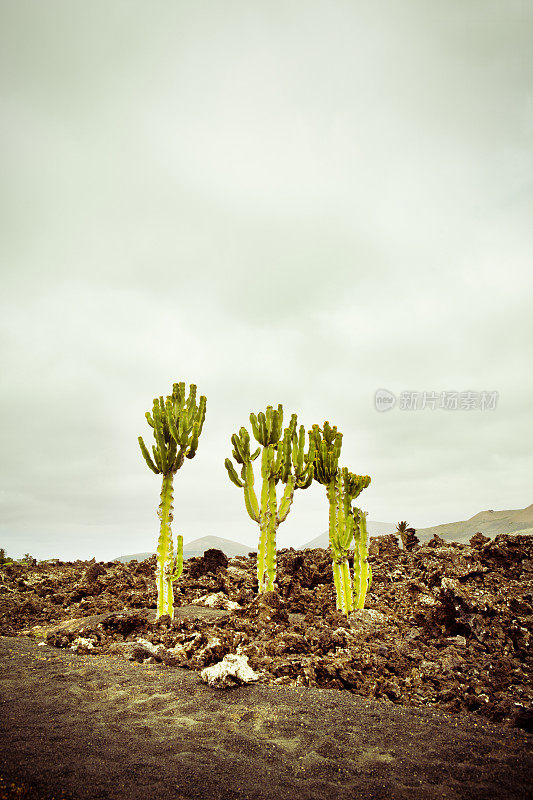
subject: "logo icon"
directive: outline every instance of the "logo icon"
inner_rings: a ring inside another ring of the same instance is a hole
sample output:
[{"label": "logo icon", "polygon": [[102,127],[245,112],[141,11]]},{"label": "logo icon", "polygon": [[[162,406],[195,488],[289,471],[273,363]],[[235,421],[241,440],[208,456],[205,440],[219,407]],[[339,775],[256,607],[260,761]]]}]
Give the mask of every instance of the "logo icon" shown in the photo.
[{"label": "logo icon", "polygon": [[382,412],[388,411],[395,407],[396,401],[396,397],[393,393],[388,390],[384,389],[378,389],[375,393],[375,407],[377,411]]}]

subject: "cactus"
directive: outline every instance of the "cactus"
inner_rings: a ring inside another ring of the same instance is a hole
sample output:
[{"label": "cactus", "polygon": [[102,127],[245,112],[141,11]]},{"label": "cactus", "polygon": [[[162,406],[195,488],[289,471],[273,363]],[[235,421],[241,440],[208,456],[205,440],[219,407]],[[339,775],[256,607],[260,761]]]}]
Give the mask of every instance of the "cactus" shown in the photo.
[{"label": "cactus", "polygon": [[183,569],[183,536],[177,535],[177,551],[174,555],[171,525],[173,518],[173,482],[175,473],[181,468],[186,457],[191,459],[195,456],[205,417],[206,405],[206,397],[201,395],[198,404],[196,398],[197,386],[191,383],[187,397],[184,382],[173,384],[173,390],[171,396],[154,398],[152,413],[146,412],[146,418],[153,431],[155,441],[151,455],[140,435],[138,439],[142,454],[149,468],[156,474],[162,474],[162,484],[158,514],[160,521],[160,530],[157,551],[156,581],[158,598],[156,619],[167,613],[173,619],[173,582],[179,578]]},{"label": "cactus", "polygon": [[[360,476],[339,467],[339,459],[342,445],[342,434],[326,421],[322,429],[316,424],[309,433],[314,456],[315,480],[325,486],[329,503],[329,540],[333,563],[333,572],[337,609],[347,615],[356,608],[363,608],[365,599],[371,576],[371,571],[367,561],[368,549],[368,537],[366,531],[366,519],[364,513],[352,507],[353,500],[369,485],[371,480],[369,476]],[[354,578],[352,583],[348,555],[354,539]]]},{"label": "cactus", "polygon": [[[306,438],[303,424],[297,432],[297,415],[293,413],[289,425],[283,430],[283,408],[281,403],[275,411],[271,405],[257,415],[249,414],[253,435],[260,446],[252,453],[250,447],[250,434],[244,426],[231,437],[233,458],[241,468],[239,475],[230,458],[226,458],[225,464],[230,480],[244,491],[245,506],[250,518],[258,524],[260,529],[257,564],[258,592],[273,591],[276,577],[276,535],[279,524],[286,519],[290,511],[296,489],[303,489],[311,485],[314,473],[314,454],[312,450],[305,452]],[[253,463],[260,455],[262,484],[259,503],[254,486],[255,482]],[[276,486],[280,481],[285,487],[278,503]]]}]

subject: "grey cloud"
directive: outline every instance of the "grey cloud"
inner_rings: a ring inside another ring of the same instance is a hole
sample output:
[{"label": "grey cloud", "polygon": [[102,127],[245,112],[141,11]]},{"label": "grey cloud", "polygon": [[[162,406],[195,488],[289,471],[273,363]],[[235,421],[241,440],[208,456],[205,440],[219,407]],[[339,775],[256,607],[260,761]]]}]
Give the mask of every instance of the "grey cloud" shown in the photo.
[{"label": "grey cloud", "polygon": [[[154,396],[169,391],[173,380],[194,381],[208,397],[208,418],[198,455],[176,479],[177,525],[189,539],[210,532],[252,542],[256,533],[222,467],[232,433],[265,404],[281,402],[307,426],[328,418],[344,430],[344,462],[374,478],[364,497],[372,519],[412,518],[416,525],[448,521],[484,507],[527,506],[529,406],[533,385],[527,365],[531,339],[531,56],[527,33],[530,13],[521,2],[400,3],[233,3],[223,8],[210,4],[120,2],[85,5],[52,0],[43,8],[23,1],[2,6],[0,61],[4,78],[2,142],[5,170],[1,247],[4,294],[0,302],[2,432],[1,546],[53,555],[52,550],[106,557],[148,548],[156,534],[157,479],[147,471],[137,451],[136,435],[147,431],[144,416]],[[372,395],[380,385],[393,390],[498,390],[501,402],[494,414],[375,412]],[[279,539],[286,544],[308,539],[326,527],[322,495],[317,487],[296,501]]]}]

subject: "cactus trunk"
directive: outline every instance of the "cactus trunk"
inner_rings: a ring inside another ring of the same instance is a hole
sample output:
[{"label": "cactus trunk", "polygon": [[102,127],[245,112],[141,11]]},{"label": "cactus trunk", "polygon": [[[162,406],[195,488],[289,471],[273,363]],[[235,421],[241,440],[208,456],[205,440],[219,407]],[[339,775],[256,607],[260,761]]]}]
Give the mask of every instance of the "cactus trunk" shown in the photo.
[{"label": "cactus trunk", "polygon": [[174,552],[171,525],[173,518],[173,474],[168,474],[163,477],[161,493],[161,500],[158,510],[158,515],[160,519],[160,532],[157,549],[156,583],[157,589],[157,608],[156,619],[168,614],[173,620],[173,583],[179,576],[183,568],[183,536],[177,536],[177,553],[175,557]]},{"label": "cactus trunk", "polygon": [[277,522],[277,501],[276,488],[274,478],[264,479],[261,496],[260,523],[260,533],[257,563],[258,592],[261,593],[273,590],[276,576],[276,544]]},{"label": "cactus trunk", "polygon": [[368,535],[366,527],[366,518],[363,512],[359,511],[358,516],[358,520],[355,531],[354,564],[354,579],[353,600],[355,609],[363,609],[367,592],[371,582],[372,572],[368,559]]},{"label": "cactus trunk", "polygon": [[340,563],[341,577],[341,599],[342,611],[346,616],[354,610],[353,603],[353,589],[349,563],[347,557]]},{"label": "cactus trunk", "polygon": [[341,477],[337,474],[327,487],[327,494],[329,502],[329,529],[330,547],[332,554],[333,562],[332,566],[334,582],[336,593],[336,608],[347,616],[353,609],[353,591],[348,556],[349,541],[347,541],[351,527],[346,512]]},{"label": "cactus trunk", "polygon": [[268,508],[266,513],[267,521],[266,541],[265,564],[265,573],[263,576],[263,588],[258,591],[273,591],[276,577],[276,568],[277,564],[276,551],[277,517],[277,499],[275,481],[272,477],[268,483]]}]

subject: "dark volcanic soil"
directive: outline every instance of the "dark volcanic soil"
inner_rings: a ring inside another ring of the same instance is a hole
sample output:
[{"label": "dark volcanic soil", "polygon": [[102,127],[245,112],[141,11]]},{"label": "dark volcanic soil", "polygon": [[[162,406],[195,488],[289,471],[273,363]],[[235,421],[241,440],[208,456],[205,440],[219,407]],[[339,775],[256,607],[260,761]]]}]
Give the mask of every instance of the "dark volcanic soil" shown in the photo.
[{"label": "dark volcanic soil", "polygon": [[[86,563],[0,566],[0,635],[19,638],[0,640],[5,654],[8,649],[16,678],[11,679],[9,657],[4,658],[9,701],[6,735],[13,744],[14,757],[2,760],[5,776],[23,774],[38,782],[47,763],[43,785],[50,790],[51,778],[75,797],[137,797],[131,786],[123,792],[112,790],[112,774],[105,776],[99,794],[81,792],[79,769],[91,771],[91,764],[57,773],[49,764],[65,730],[43,746],[43,731],[52,714],[69,721],[64,705],[81,702],[73,710],[82,726],[93,725],[101,738],[107,712],[113,716],[118,742],[104,741],[121,761],[120,748],[128,749],[119,711],[124,705],[138,749],[143,706],[148,714],[146,739],[154,745],[152,778],[144,748],[138,772],[143,774],[145,796],[205,798],[287,796],[317,798],[332,796],[391,798],[527,797],[526,752],[532,729],[533,663],[529,645],[533,626],[533,537],[508,535],[489,542],[479,535],[468,545],[446,544],[437,538],[411,551],[400,550],[395,536],[371,540],[372,583],[365,608],[348,619],[336,612],[330,557],[324,550],[278,552],[278,592],[256,597],[255,556],[229,560],[212,550],[202,559],[189,559],[175,591],[176,615],[155,622],[154,558],[143,563]],[[243,653],[260,678],[257,685],[219,692],[202,684],[196,672],[231,653]],[[156,773],[155,759],[162,735],[174,731],[177,717],[188,734],[176,744],[180,772],[192,752],[188,782],[175,779],[176,791],[168,795]],[[211,716],[217,720],[223,743],[239,731],[243,744],[215,749],[218,775],[202,795],[188,790],[193,773],[205,774],[213,749],[212,731],[198,748],[183,743]],[[13,728],[18,719],[21,739],[32,719],[42,764],[32,770]],[[245,756],[256,779],[222,790],[225,769],[243,770]],[[124,698],[121,683],[141,674],[140,701],[132,707]],[[281,685],[336,690],[332,692],[280,689]],[[175,691],[194,694],[196,712]],[[375,789],[362,795],[363,774]],[[39,669],[24,670],[25,660]],[[74,756],[63,755],[66,766]],[[352,759],[347,767],[346,747]]]},{"label": "dark volcanic soil", "polygon": [[202,683],[194,673],[157,664],[140,664],[115,657],[75,655],[72,651],[38,647],[37,642],[21,637],[0,639],[0,685],[2,689],[0,724],[0,767],[7,791],[0,797],[57,800],[313,800],[522,800],[528,799],[533,760],[528,750],[528,735],[521,730],[498,728],[473,718],[460,721],[433,711],[365,700],[347,692],[252,685],[225,691],[214,690]]}]

